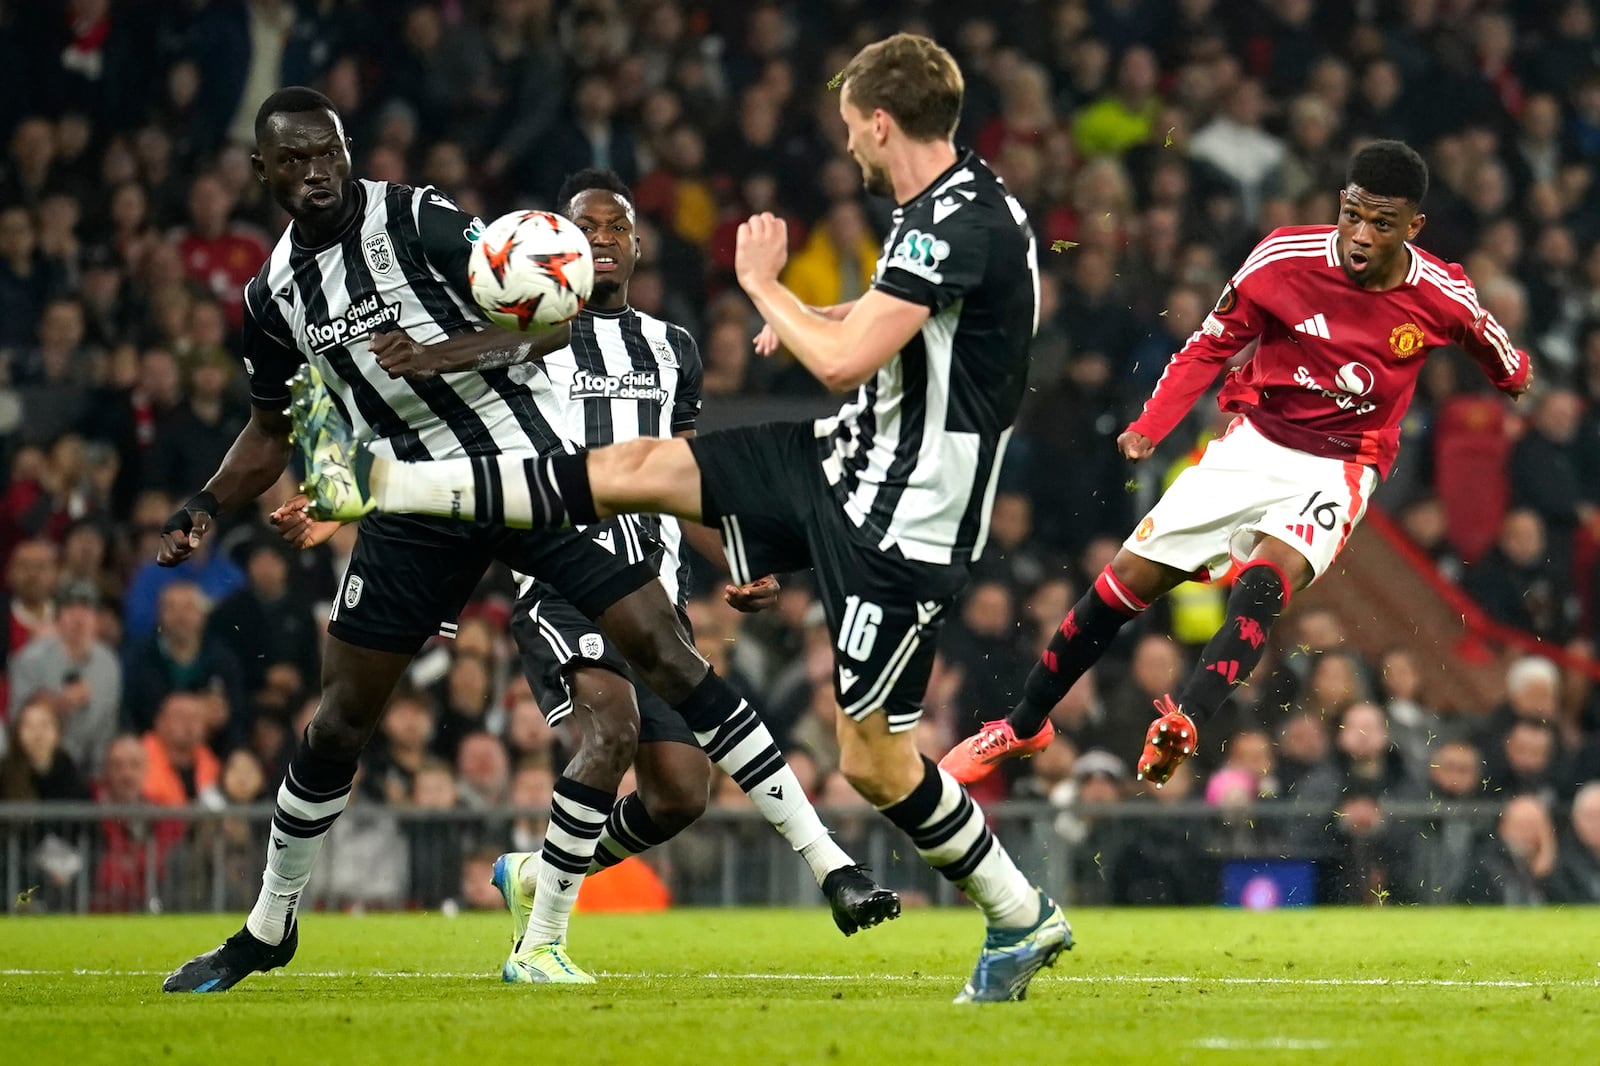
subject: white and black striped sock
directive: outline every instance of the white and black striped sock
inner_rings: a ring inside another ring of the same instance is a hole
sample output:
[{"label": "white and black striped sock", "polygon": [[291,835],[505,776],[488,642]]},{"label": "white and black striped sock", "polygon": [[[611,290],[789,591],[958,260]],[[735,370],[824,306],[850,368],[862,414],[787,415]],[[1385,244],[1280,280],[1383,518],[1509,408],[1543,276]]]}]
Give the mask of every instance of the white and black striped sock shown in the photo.
[{"label": "white and black striped sock", "polygon": [[910,837],[921,857],[978,904],[991,927],[1027,927],[1039,919],[1039,896],[985,823],[984,815],[959,782],[924,757],[925,777],[906,798],[879,810]]},{"label": "white and black striped sock", "polygon": [[586,454],[546,456],[496,455],[406,463],[375,459],[371,487],[377,510],[387,513],[412,513],[526,529],[590,524],[597,520],[587,477]]},{"label": "white and black striped sock", "polygon": [[347,805],[357,763],[322,758],[311,752],[303,739],[289,765],[279,791],[270,829],[261,892],[245,923],[251,934],[268,945],[281,943],[293,923],[300,896],[308,881],[324,837]]},{"label": "white and black striped sock", "polygon": [[525,879],[531,874],[536,878],[535,897],[526,932],[518,949],[564,941],[573,907],[616,796],[562,775],[554,785],[548,831],[537,864],[524,864],[522,875]]},{"label": "white and black striped sock", "polygon": [[730,776],[762,814],[806,861],[819,887],[830,871],[854,864],[852,858],[837,845],[777,747],[771,733],[744,701],[712,670],[678,710],[684,717],[711,761]]},{"label": "white and black striped sock", "polygon": [[589,875],[616,865],[627,858],[638,855],[667,841],[670,837],[650,816],[642,799],[637,792],[630,792],[614,804],[607,818],[588,870]]}]

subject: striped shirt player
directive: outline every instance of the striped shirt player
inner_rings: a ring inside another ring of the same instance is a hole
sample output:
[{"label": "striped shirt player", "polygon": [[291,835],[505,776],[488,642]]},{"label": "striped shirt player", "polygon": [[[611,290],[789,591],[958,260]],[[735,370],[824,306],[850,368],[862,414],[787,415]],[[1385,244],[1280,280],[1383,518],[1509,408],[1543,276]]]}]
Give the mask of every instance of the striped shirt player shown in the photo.
[{"label": "striped shirt player", "polygon": [[[575,450],[567,437],[567,409],[536,362],[426,376],[390,376],[369,349],[376,334],[398,329],[423,346],[488,326],[469,294],[467,260],[481,224],[438,190],[360,179],[349,182],[359,206],[347,228],[321,247],[303,247],[290,226],[245,292],[244,351],[255,405],[283,408],[289,404],[288,379],[305,361],[317,366],[337,408],[378,454],[413,459],[548,454]],[[596,614],[657,575],[645,551],[615,554],[600,540],[610,528],[531,534],[409,516],[373,516],[361,521],[360,536],[330,613],[329,633],[355,646],[411,654],[431,635],[454,636],[457,616],[492,558],[548,578],[586,613]]]},{"label": "striped shirt player", "polygon": [[321,371],[340,410],[358,432],[374,436],[377,453],[408,460],[565,449],[561,413],[548,391],[535,388],[536,363],[438,376],[391,378],[367,353],[373,334],[399,328],[421,345],[485,326],[465,286],[467,256],[480,224],[437,190],[361,179],[351,182],[351,193],[363,204],[351,227],[327,247],[304,248],[288,228],[245,291],[247,365],[254,403],[288,405],[287,378],[308,359]]},{"label": "striped shirt player", "polygon": [[[563,410],[565,435],[588,448],[644,437],[666,437],[695,431],[702,404],[702,365],[696,344],[687,330],[627,306],[615,311],[588,306],[572,323],[571,343],[541,360],[550,390]],[[595,625],[546,582],[518,574],[518,597],[511,626],[533,693],[549,724],[555,725],[572,715],[571,670],[576,665],[596,666],[632,678],[628,663]],[[646,560],[659,569],[661,580],[686,623],[688,571],[679,521],[671,516],[622,516],[602,525],[616,528],[601,535],[600,545],[629,560]],[[685,721],[647,688],[636,684],[640,743],[669,741],[693,745],[697,742]]]},{"label": "striped shirt player", "polygon": [[982,554],[998,475],[1025,384],[1028,342],[1038,327],[1037,250],[1022,209],[983,161],[970,151],[918,198],[897,207],[872,282],[877,290],[931,307],[931,316],[907,346],[859,390],[857,397],[835,416],[817,421],[814,432],[822,444],[824,474],[845,517],[863,540],[904,559],[938,565],[965,565]]}]

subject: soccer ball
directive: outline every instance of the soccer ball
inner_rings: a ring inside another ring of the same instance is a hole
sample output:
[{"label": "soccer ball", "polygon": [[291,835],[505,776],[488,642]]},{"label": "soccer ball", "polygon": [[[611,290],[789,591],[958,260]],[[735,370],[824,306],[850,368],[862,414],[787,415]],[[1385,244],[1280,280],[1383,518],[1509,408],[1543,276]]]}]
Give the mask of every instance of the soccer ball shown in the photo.
[{"label": "soccer ball", "polygon": [[554,213],[528,210],[508,213],[483,228],[470,253],[467,275],[472,294],[484,314],[499,326],[516,331],[537,332],[572,319],[579,313],[592,292],[594,275],[592,257],[587,238],[573,222]]}]

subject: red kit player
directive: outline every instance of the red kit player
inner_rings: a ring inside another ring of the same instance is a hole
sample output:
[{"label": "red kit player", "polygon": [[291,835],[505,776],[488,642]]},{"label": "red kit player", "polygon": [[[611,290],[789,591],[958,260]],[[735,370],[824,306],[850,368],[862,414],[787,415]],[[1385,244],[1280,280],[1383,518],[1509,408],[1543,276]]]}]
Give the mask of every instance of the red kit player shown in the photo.
[{"label": "red kit player", "polygon": [[1411,244],[1426,220],[1419,208],[1428,183],[1427,167],[1416,151],[1397,141],[1375,141],[1351,160],[1336,225],[1277,229],[1259,244],[1230,280],[1214,310],[1170,362],[1142,413],[1118,438],[1118,448],[1128,460],[1142,460],[1180,422],[1226,362],[1255,340],[1260,346],[1243,366],[1229,374],[1218,402],[1238,415],[1224,436],[1208,445],[1202,460],[1177,478],[1066,618],[1026,680],[1023,699],[1006,718],[988,723],[950,752],[940,764],[960,782],[976,782],[1005,758],[1042,751],[1054,734],[1047,715],[1129,621],[1181,582],[1239,567],[1222,625],[1177,696],[1161,698],[1138,765],[1139,774],[1161,785],[1196,747],[1197,729],[1260,661],[1267,634],[1292,594],[1325,573],[1365,511],[1372,489],[1395,461],[1400,427],[1427,353],[1440,345],[1458,345],[1474,357],[1498,390],[1519,397],[1533,381],[1529,361],[1484,309],[1460,266],[1442,261]]}]

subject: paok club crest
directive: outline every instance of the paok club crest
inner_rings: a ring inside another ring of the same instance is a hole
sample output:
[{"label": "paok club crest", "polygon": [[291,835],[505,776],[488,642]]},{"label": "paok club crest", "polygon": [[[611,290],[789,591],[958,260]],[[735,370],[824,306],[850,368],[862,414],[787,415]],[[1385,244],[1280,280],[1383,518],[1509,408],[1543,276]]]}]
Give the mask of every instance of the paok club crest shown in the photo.
[{"label": "paok club crest", "polygon": [[394,253],[388,234],[381,232],[367,238],[363,244],[366,261],[375,274],[388,274],[394,264]]}]

